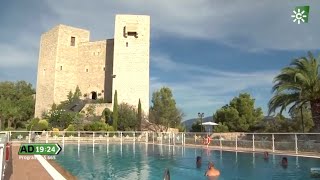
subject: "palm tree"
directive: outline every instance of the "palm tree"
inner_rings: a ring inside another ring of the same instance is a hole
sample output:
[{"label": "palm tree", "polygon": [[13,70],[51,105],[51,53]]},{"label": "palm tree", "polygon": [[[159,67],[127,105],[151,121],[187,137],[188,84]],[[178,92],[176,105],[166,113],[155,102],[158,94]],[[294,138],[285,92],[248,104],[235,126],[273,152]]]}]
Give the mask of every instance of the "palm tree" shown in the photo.
[{"label": "palm tree", "polygon": [[315,126],[315,130],[320,132],[320,83],[319,64],[319,60],[315,59],[311,52],[308,52],[308,57],[302,57],[298,59],[293,60],[289,67],[286,67],[282,69],[281,73],[274,78],[274,85],[272,90],[274,94],[269,103],[269,115],[275,112],[280,107],[280,113],[288,107],[289,107],[289,114],[295,108],[299,108],[306,104],[306,103],[310,103],[311,108],[312,116]]}]

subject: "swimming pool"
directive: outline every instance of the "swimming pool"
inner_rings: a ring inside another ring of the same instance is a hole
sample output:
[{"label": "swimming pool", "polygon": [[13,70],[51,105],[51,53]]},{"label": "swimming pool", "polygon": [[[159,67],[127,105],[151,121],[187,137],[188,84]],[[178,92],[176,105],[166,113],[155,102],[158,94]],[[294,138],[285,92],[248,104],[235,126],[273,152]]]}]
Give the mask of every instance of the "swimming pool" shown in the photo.
[{"label": "swimming pool", "polygon": [[[289,167],[285,169],[279,165],[282,156],[271,155],[269,160],[265,161],[262,154],[258,153],[246,153],[208,150],[206,149],[162,145],[130,144],[100,144],[92,145],[81,144],[79,149],[77,145],[68,144],[64,146],[64,150],[57,157],[57,162],[67,170],[80,179],[97,179],[101,180],[116,179],[146,179],[155,180],[163,178],[163,174],[165,167],[170,169],[171,180],[183,180],[181,179],[192,180],[205,179],[204,174],[209,160],[213,161],[215,165],[221,172],[220,180],[305,180],[310,179],[310,167],[320,167],[320,159],[296,157],[292,157],[288,156]],[[195,160],[197,156],[202,156],[202,168],[196,168]]]}]

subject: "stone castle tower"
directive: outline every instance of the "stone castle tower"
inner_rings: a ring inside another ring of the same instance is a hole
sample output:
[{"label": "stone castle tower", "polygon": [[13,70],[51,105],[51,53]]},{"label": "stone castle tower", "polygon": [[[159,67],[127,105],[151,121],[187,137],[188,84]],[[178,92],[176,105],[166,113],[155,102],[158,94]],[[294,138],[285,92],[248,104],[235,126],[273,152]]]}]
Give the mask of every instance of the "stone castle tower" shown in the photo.
[{"label": "stone castle tower", "polygon": [[49,111],[53,103],[58,104],[62,101],[66,100],[67,96],[70,91],[74,92],[78,85],[82,94],[82,99],[98,99],[103,98],[107,104],[105,105],[112,110],[112,103],[115,90],[117,90],[118,98],[118,103],[124,102],[137,107],[139,99],[141,100],[142,110],[147,113],[149,109],[149,60],[150,38],[150,17],[142,15],[116,15],[115,22],[115,26],[114,39],[110,39],[92,42],[91,43],[89,37],[91,33],[87,30],[81,29],[64,25],[59,25],[45,33],[41,37],[38,67],[37,78],[35,117],[41,117],[42,113]]}]

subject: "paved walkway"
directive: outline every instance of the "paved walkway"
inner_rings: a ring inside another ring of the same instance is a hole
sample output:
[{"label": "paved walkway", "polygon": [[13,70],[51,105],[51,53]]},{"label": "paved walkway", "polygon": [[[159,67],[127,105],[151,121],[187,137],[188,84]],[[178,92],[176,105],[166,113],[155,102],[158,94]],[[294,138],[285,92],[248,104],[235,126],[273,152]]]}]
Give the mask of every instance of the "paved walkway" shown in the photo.
[{"label": "paved walkway", "polygon": [[5,180],[53,180],[53,179],[39,162],[37,159],[23,160],[19,159],[18,153],[19,147],[20,146],[12,146],[11,160],[7,165],[5,172]]}]

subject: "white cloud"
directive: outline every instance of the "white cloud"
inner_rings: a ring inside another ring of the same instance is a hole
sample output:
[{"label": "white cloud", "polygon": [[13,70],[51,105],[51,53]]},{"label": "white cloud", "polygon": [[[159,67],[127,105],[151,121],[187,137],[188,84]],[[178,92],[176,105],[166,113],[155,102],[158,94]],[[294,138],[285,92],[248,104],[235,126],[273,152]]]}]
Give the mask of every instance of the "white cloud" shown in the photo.
[{"label": "white cloud", "polygon": [[[320,48],[318,43],[320,39],[317,28],[320,24],[316,17],[320,16],[320,9],[319,2],[313,1],[303,1],[295,2],[279,1],[273,0],[264,2],[252,0],[241,1],[237,0],[231,2],[216,0],[200,0],[196,1],[186,0],[181,0],[171,1],[167,0],[159,1],[149,1],[145,0],[129,1],[122,0],[112,1],[100,1],[93,3],[91,1],[79,0],[72,0],[61,3],[56,3],[53,1],[47,1],[59,17],[50,21],[46,21],[49,26],[53,26],[58,23],[66,23],[83,27],[92,30],[92,35],[99,38],[112,37],[114,29],[114,13],[145,14],[151,15],[152,29],[153,37],[160,37],[167,33],[175,37],[201,39],[215,41],[236,47],[252,51],[258,51],[262,49],[298,50],[302,49],[307,50]],[[291,16],[293,8],[304,3],[311,6],[309,24],[298,25],[292,22]]]},{"label": "white cloud", "polygon": [[[208,114],[212,114],[213,109],[228,103],[232,98],[241,92],[250,89],[262,89],[266,92],[270,92],[272,85],[272,81],[274,77],[278,72],[273,70],[258,72],[246,72],[246,73],[222,71],[213,69],[208,67],[196,66],[189,64],[179,63],[172,60],[169,56],[159,54],[155,57],[151,57],[151,61],[155,66],[155,67],[168,73],[173,72],[177,75],[181,75],[184,79],[179,81],[163,82],[161,79],[153,77],[151,81],[151,92],[164,86],[172,88],[174,95],[179,106],[184,108],[187,112],[191,110],[196,111],[202,108],[213,107]],[[259,96],[253,97],[258,101],[264,101],[271,95],[267,94],[262,95],[258,93]]]},{"label": "white cloud", "polygon": [[34,66],[37,62],[37,56],[35,56],[35,51],[29,50],[23,47],[19,47],[15,45],[11,44],[6,44],[0,43],[0,50],[1,48],[0,59],[1,59],[0,68],[22,67],[26,67],[26,68],[30,67],[34,67]]}]

